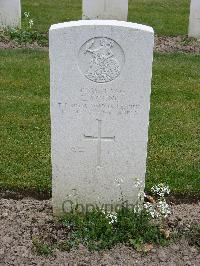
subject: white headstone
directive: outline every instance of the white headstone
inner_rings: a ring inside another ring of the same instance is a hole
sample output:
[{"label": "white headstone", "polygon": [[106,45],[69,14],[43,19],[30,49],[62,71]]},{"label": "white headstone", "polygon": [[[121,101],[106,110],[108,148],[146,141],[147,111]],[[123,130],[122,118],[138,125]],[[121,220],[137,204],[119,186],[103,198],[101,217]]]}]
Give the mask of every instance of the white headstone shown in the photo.
[{"label": "white headstone", "polygon": [[190,11],[189,27],[189,31],[188,35],[189,37],[200,38],[200,0],[191,0]]},{"label": "white headstone", "polygon": [[128,0],[83,0],[83,8],[82,6],[83,12],[83,16],[82,14],[83,19],[105,19],[127,21],[128,11]]},{"label": "white headstone", "polygon": [[128,201],[130,205],[137,201],[139,183],[143,188],[145,181],[150,99],[152,67],[154,34],[152,28],[147,26],[124,22],[97,20],[83,21],[71,22],[53,25],[50,30],[51,96],[52,161],[53,181],[53,203],[55,215],[61,213],[63,205],[76,204],[82,204],[85,210],[89,203],[100,207],[110,204],[116,206]]},{"label": "white headstone", "polygon": [[0,0],[0,28],[12,27],[17,28],[17,27],[21,27],[21,5],[20,0]]}]

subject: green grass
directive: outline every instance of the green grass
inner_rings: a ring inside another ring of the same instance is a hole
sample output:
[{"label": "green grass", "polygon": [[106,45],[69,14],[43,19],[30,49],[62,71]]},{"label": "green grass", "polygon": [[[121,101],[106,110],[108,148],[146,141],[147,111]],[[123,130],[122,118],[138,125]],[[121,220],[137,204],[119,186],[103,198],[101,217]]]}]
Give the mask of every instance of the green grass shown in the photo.
[{"label": "green grass", "polygon": [[[51,191],[50,143],[49,87],[49,68],[48,53],[43,51],[25,50],[0,50],[0,83],[2,124],[1,137],[1,158],[2,166],[0,180],[0,188],[7,189],[34,189],[38,191]],[[200,113],[199,103],[200,99],[200,57],[196,55],[176,54],[156,54],[154,59],[153,82],[151,105],[150,137],[149,144],[148,163],[147,188],[156,183],[165,182],[169,184],[174,193],[196,194],[200,191],[199,164],[199,156],[198,129]]]},{"label": "green grass", "polygon": [[200,56],[181,54],[157,54],[154,59],[153,80],[153,88],[151,102],[150,137],[149,142],[148,165],[148,173],[147,186],[150,187],[155,183],[166,182],[172,189],[174,193],[200,193],[200,177],[199,172],[200,168],[199,145],[198,125],[200,124],[200,77],[199,73],[200,67]]},{"label": "green grass", "polygon": [[[145,24],[152,26],[155,30],[156,34],[161,35],[187,35],[189,12],[189,0],[129,0],[129,21]],[[34,18],[35,28],[36,29],[41,32],[47,32],[51,24],[67,21],[81,19],[81,6],[82,0],[36,0],[32,1],[28,0],[22,0],[22,11],[30,11],[33,18]]]},{"label": "green grass", "polygon": [[81,19],[81,6],[82,0],[36,0],[32,1],[28,0],[22,0],[22,10],[23,14],[26,11],[30,12],[34,20],[34,28],[39,31],[42,32],[47,32],[52,24],[68,21]]},{"label": "green grass", "polygon": [[129,0],[129,21],[135,22],[152,26],[154,29],[156,34],[161,35],[171,36],[180,35],[186,35],[188,31],[189,12],[189,8],[190,0]]},{"label": "green grass", "polygon": [[49,75],[48,54],[43,52],[33,51],[16,51],[14,50],[6,51],[0,50],[0,67],[1,71],[0,78],[0,86],[2,97],[1,109],[2,119],[1,142],[2,158],[3,156],[0,183],[0,187],[11,188],[35,188],[38,190],[50,190],[51,179],[50,164],[50,126],[49,103]]}]

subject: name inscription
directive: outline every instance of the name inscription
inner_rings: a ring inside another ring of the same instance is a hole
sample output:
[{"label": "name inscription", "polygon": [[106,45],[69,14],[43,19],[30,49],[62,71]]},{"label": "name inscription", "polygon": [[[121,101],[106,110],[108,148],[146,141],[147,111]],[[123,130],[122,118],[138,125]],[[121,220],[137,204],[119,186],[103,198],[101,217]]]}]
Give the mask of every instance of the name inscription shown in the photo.
[{"label": "name inscription", "polygon": [[81,88],[80,91],[79,97],[76,102],[66,101],[62,101],[58,102],[59,110],[63,113],[67,112],[79,114],[77,113],[99,113],[113,115],[111,114],[120,115],[127,115],[133,113],[138,113],[140,109],[140,105],[138,104],[128,102],[127,104],[125,100],[122,100],[126,98],[124,92],[120,89],[114,88],[90,88]]}]

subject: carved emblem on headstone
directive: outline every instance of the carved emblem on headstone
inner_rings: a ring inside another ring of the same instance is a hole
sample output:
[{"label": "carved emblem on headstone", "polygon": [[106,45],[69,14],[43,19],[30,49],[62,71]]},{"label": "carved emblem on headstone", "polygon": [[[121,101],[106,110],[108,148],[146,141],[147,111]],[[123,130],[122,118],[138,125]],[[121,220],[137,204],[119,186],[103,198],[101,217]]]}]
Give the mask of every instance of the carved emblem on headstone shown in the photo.
[{"label": "carved emblem on headstone", "polygon": [[81,48],[79,54],[79,65],[83,74],[90,80],[98,83],[102,83],[109,82],[115,79],[120,75],[124,62],[124,54],[122,49],[115,41],[108,38],[93,38],[85,43]]}]

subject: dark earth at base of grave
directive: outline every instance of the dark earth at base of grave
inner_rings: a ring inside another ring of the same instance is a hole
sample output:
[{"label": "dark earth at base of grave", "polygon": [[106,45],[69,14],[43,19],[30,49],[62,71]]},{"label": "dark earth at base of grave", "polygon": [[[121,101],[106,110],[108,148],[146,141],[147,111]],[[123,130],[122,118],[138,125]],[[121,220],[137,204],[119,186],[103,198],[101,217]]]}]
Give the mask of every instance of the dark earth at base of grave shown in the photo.
[{"label": "dark earth at base of grave", "polygon": [[[36,189],[17,189],[14,191],[10,190],[0,189],[0,199],[5,199],[22,200],[22,199],[30,197],[34,199],[41,200],[47,200],[51,198],[51,192],[49,191],[38,192]],[[167,198],[167,202],[170,204],[189,204],[196,203],[200,201],[200,195],[198,194],[194,195],[194,194],[189,195],[181,194],[177,194],[175,195],[171,194],[170,197]]]},{"label": "dark earth at base of grave", "polygon": [[[171,37],[164,36],[160,37],[155,37],[155,45],[154,50],[158,52],[168,52],[166,53],[175,52],[182,52],[187,53],[200,54],[200,40],[192,39],[194,38],[189,38],[186,36],[179,36]],[[0,39],[0,49],[22,48],[38,49],[47,50],[48,50],[48,47],[42,47],[40,46],[36,43],[30,44],[18,44],[13,41],[6,40],[2,41]]]}]

